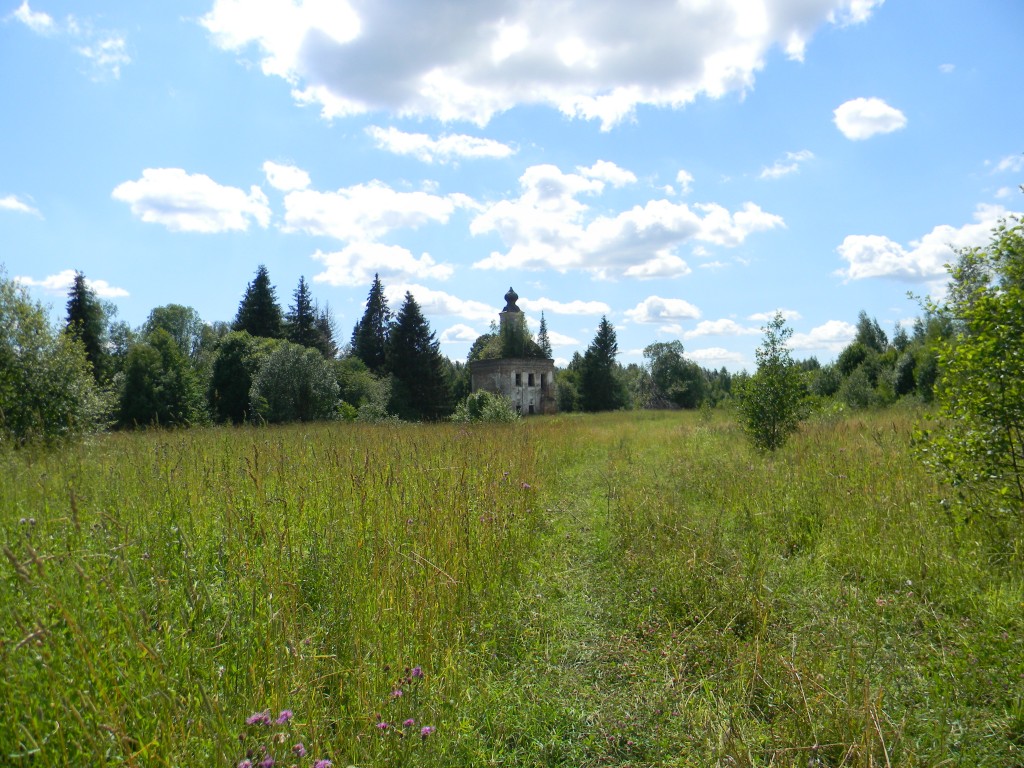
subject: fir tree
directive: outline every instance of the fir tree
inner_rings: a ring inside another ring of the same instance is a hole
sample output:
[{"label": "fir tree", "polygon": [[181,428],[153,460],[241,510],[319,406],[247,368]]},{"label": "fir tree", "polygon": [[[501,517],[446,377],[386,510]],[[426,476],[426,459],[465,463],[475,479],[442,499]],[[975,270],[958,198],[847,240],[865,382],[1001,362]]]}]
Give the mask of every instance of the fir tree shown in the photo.
[{"label": "fir tree", "polygon": [[68,295],[66,325],[68,332],[81,341],[96,381],[102,381],[105,377],[107,365],[106,336],[106,316],[102,305],[95,293],[88,285],[82,272],[76,271],[73,283]]},{"label": "fir tree", "polygon": [[317,317],[310,290],[302,275],[293,295],[293,300],[285,317],[286,321],[286,337],[288,341],[306,347],[317,348],[320,340],[320,334],[317,328]]},{"label": "fir tree", "polygon": [[407,292],[403,304],[389,333],[386,349],[386,370],[396,378],[392,400],[393,410],[403,418],[413,420],[432,420],[446,417],[452,408],[450,384],[439,348],[439,344],[430,328],[412,294]]},{"label": "fir tree", "polygon": [[260,264],[255,279],[248,285],[239,307],[238,312],[232,326],[233,331],[247,331],[250,335],[258,337],[283,338],[283,322],[281,308],[277,301],[275,288],[271,285],[266,267]]},{"label": "fir tree", "polygon": [[336,328],[334,318],[329,306],[325,304],[322,308],[318,304],[315,308],[315,327],[317,335],[316,347],[328,361],[337,358],[339,351],[335,338]]},{"label": "fir tree", "polygon": [[537,343],[545,358],[553,358],[553,352],[543,311],[542,311],[537,339]]},{"label": "fir tree", "polygon": [[379,275],[376,274],[369,293],[364,314],[353,330],[351,343],[352,354],[364,362],[371,372],[378,373],[384,370],[391,314],[388,307]]},{"label": "fir tree", "polygon": [[580,372],[579,393],[582,409],[586,411],[601,411],[617,409],[626,406],[626,394],[623,386],[617,375],[617,364],[616,359],[618,352],[617,338],[613,327],[606,317],[602,317],[596,336],[584,355]]}]

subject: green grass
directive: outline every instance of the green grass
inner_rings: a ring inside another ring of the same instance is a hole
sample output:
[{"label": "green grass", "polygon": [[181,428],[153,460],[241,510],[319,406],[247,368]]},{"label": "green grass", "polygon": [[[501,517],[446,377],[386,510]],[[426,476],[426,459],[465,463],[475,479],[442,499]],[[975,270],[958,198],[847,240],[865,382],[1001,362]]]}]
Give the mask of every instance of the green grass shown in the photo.
[{"label": "green grass", "polygon": [[[330,757],[336,765],[792,766],[1024,765],[1024,587],[1020,541],[998,541],[952,514],[909,450],[913,414],[893,412],[810,423],[774,456],[753,452],[727,414],[647,413],[556,417],[494,427],[332,425],[107,435],[57,453],[0,455],[0,590],[0,762],[15,765],[232,765],[265,743],[282,756],[300,739],[313,758]],[[246,716],[267,709],[296,715],[284,726],[245,726]]]}]

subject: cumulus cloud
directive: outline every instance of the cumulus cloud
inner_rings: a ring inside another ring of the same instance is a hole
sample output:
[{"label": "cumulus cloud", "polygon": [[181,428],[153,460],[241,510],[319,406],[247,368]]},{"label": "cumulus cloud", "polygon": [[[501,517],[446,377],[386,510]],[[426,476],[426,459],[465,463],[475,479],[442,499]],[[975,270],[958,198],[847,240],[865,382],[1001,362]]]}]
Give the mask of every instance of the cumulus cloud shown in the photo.
[{"label": "cumulus cloud", "polygon": [[[494,252],[473,265],[482,269],[554,269],[563,272],[580,268],[598,277],[670,278],[688,274],[691,268],[674,251],[685,242],[698,241],[729,247],[742,243],[751,233],[784,226],[783,219],[749,202],[734,213],[715,203],[689,205],[658,199],[612,215],[591,215],[589,206],[580,197],[601,194],[606,181],[576,173],[566,173],[551,164],[528,167],[520,179],[521,196],[489,205],[472,220],[469,230],[475,235],[496,232],[509,248],[504,252]],[[609,166],[596,165],[587,172],[599,167],[604,178],[616,175]]]},{"label": "cumulus cloud", "polygon": [[846,138],[853,140],[863,140],[879,134],[887,134],[904,128],[908,120],[901,111],[876,98],[856,98],[842,104],[834,110],[834,123]]},{"label": "cumulus cloud", "polygon": [[856,326],[848,322],[836,320],[830,320],[806,333],[794,333],[789,342],[788,346],[794,350],[809,351],[823,351],[831,353],[838,353],[851,343],[856,336],[857,331]]},{"label": "cumulus cloud", "polygon": [[37,217],[42,218],[40,211],[34,207],[29,205],[13,195],[8,195],[0,199],[0,209],[5,210],[32,215]]},{"label": "cumulus cloud", "polygon": [[392,127],[369,126],[366,131],[374,140],[378,148],[400,155],[410,155],[426,163],[438,162],[443,163],[459,159],[499,159],[511,156],[516,151],[512,147],[492,139],[476,137],[463,134],[444,134],[435,139],[426,134],[404,132]]},{"label": "cumulus cloud", "polygon": [[[75,270],[67,269],[57,273],[37,280],[27,276],[14,276],[15,281],[27,287],[37,287],[49,293],[62,294],[67,293],[73,284],[75,277]],[[98,297],[110,299],[130,296],[128,290],[110,285],[106,280],[95,280],[86,278],[86,285],[95,292]]]},{"label": "cumulus cloud", "polygon": [[292,165],[279,164],[271,161],[265,161],[262,167],[268,182],[275,189],[286,192],[306,189],[310,185],[311,181],[309,174],[305,171]]},{"label": "cumulus cloud", "polygon": [[471,322],[489,322],[497,318],[500,309],[478,301],[461,299],[446,292],[432,289],[418,284],[394,284],[385,287],[385,295],[390,307],[395,311],[400,307],[407,292],[411,293],[426,316],[451,316],[460,317]]},{"label": "cumulus cloud", "polygon": [[693,350],[687,350],[686,357],[694,360],[703,366],[708,367],[718,367],[729,364],[737,365],[741,365],[744,361],[742,354],[725,349],[721,347],[706,348]]},{"label": "cumulus cloud", "polygon": [[808,41],[822,24],[844,25],[866,21],[881,0],[818,0],[804,4],[775,0],[622,4],[614,0],[566,0],[554,4],[512,0],[469,4],[455,0],[378,0],[370,4],[341,0],[267,0],[256,5],[244,0],[217,0],[201,21],[221,48],[239,52],[255,47],[264,73],[287,80],[298,102],[318,106],[326,118],[383,110],[402,115],[486,124],[495,114],[523,104],[549,105],[574,118],[599,120],[605,130],[632,116],[638,104],[679,109],[702,95],[711,98],[750,91],[771,50],[781,47],[791,59],[802,59]]},{"label": "cumulus cloud", "polygon": [[687,340],[705,336],[725,336],[756,335],[760,334],[760,329],[743,326],[728,318],[711,321],[700,321],[694,329],[684,332],[683,338]]},{"label": "cumulus cloud", "polygon": [[625,312],[626,317],[634,322],[646,324],[687,319],[699,319],[701,315],[700,309],[683,299],[665,298],[653,295],[643,300],[635,307]]},{"label": "cumulus cloud", "polygon": [[31,9],[27,0],[24,0],[20,6],[10,15],[27,26],[34,32],[45,35],[50,34],[56,31],[56,26],[53,18],[45,12],[38,12]]},{"label": "cumulus cloud", "polygon": [[756,313],[748,316],[748,320],[756,322],[768,322],[772,321],[777,313],[781,313],[786,321],[794,321],[799,320],[803,317],[798,311],[784,308],[779,308],[769,312]]},{"label": "cumulus cloud", "polygon": [[694,177],[687,171],[681,168],[676,175],[676,182],[680,185],[680,194],[687,194],[691,191],[691,187]]},{"label": "cumulus cloud", "polygon": [[442,344],[457,343],[474,342],[481,334],[471,327],[464,324],[456,324],[442,331],[439,340]]},{"label": "cumulus cloud", "polygon": [[303,189],[288,193],[285,197],[285,229],[293,231],[301,231],[309,234],[326,236],[345,241],[362,242],[374,241],[396,228],[415,228],[430,223],[446,223],[462,201],[458,196],[445,197],[425,192],[398,192],[383,182],[376,180],[331,192]]},{"label": "cumulus cloud", "polygon": [[324,271],[314,276],[313,280],[335,286],[357,286],[369,284],[376,273],[386,281],[406,281],[424,279],[446,280],[455,272],[451,264],[439,264],[428,254],[424,253],[418,258],[403,247],[371,242],[350,243],[340,251],[327,253],[318,250],[312,258],[325,266]]},{"label": "cumulus cloud", "polygon": [[548,331],[549,340],[553,348],[554,347],[578,346],[582,343],[577,339],[550,329]]},{"label": "cumulus cloud", "polygon": [[1003,206],[982,204],[977,207],[973,222],[957,228],[950,225],[940,225],[906,247],[882,235],[848,235],[836,250],[848,266],[835,272],[846,281],[878,277],[890,277],[912,282],[925,282],[942,278],[947,274],[945,264],[955,261],[957,249],[975,246],[984,246],[989,241],[992,229],[1009,213]]},{"label": "cumulus cloud", "polygon": [[577,166],[577,171],[586,178],[597,179],[608,183],[615,187],[620,187],[637,182],[637,178],[634,173],[618,166],[610,161],[599,160],[589,167]]},{"label": "cumulus cloud", "polygon": [[803,164],[815,158],[812,152],[808,150],[801,150],[797,152],[787,152],[784,160],[778,160],[770,166],[764,168],[759,177],[761,179],[775,179],[798,172],[802,164]]},{"label": "cumulus cloud", "polygon": [[104,34],[88,44],[76,48],[77,52],[90,61],[93,67],[95,77],[100,78],[110,76],[116,79],[120,77],[122,65],[131,64],[131,59],[126,50],[126,42],[123,36],[115,34]]},{"label": "cumulus cloud", "polygon": [[264,228],[268,226],[271,213],[266,196],[258,186],[251,187],[249,193],[238,188],[220,185],[204,174],[190,174],[179,168],[145,169],[140,180],[123,182],[112,191],[112,198],[128,204],[133,214],[143,221],[161,224],[173,231],[208,233],[231,231],[247,231],[252,221]]},{"label": "cumulus cloud", "polygon": [[1008,155],[1001,159],[995,168],[995,172],[1019,172],[1024,171],[1024,154]]},{"label": "cumulus cloud", "polygon": [[525,310],[533,312],[546,312],[564,315],[598,315],[610,313],[611,309],[609,305],[603,302],[574,300],[569,302],[563,302],[543,297],[538,299],[520,298],[517,303]]}]

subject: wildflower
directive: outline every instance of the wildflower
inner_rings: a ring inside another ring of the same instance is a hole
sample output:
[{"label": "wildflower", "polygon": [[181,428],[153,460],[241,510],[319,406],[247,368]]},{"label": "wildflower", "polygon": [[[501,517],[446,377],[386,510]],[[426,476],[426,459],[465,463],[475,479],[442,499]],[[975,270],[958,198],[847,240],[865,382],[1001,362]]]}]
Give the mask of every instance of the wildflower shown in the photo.
[{"label": "wildflower", "polygon": [[237,768],[252,768],[252,764],[251,760],[247,759],[243,759],[237,764]]},{"label": "wildflower", "polygon": [[299,742],[292,747],[292,751],[297,757],[301,758],[305,756],[307,752],[303,744]]},{"label": "wildflower", "polygon": [[432,726],[424,726],[420,732],[422,739],[427,739],[436,729]]},{"label": "wildflower", "polygon": [[271,722],[270,713],[269,709],[264,711],[253,714],[246,719],[246,724],[251,725],[259,724],[264,725],[269,725]]},{"label": "wildflower", "polygon": [[403,727],[411,727],[415,725],[415,719],[411,718],[406,720],[403,723]]},{"label": "wildflower", "polygon": [[376,727],[382,732],[387,730],[391,725],[385,721],[381,721],[376,724]]},{"label": "wildflower", "polygon": [[320,759],[315,762],[314,768],[332,768],[333,764],[329,759]]},{"label": "wildflower", "polygon": [[390,694],[392,699],[402,698],[404,692],[400,689],[395,689]]},{"label": "wildflower", "polygon": [[268,755],[261,760],[258,764],[258,768],[271,768],[275,765],[275,761],[272,756]]},{"label": "wildflower", "polygon": [[419,679],[424,677],[423,669],[419,666],[414,666],[410,673],[411,677],[415,679]]},{"label": "wildflower", "polygon": [[521,487],[525,490],[531,490],[532,486],[528,483],[527,482],[523,482]]},{"label": "wildflower", "polygon": [[281,711],[278,717],[275,722],[277,724],[283,724],[288,722],[294,716],[291,710],[286,709]]}]

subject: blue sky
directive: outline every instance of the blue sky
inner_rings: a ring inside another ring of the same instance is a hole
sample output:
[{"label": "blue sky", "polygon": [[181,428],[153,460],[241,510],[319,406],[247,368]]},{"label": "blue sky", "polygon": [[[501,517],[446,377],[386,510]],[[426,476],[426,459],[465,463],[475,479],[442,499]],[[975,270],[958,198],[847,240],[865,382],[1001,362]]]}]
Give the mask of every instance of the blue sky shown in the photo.
[{"label": "blue sky", "polygon": [[510,284],[535,327],[543,309],[560,363],[587,347],[603,314],[617,328],[621,363],[640,362],[644,345],[680,338],[689,356],[707,367],[752,368],[761,326],[777,308],[788,313],[795,356],[831,360],[849,341],[860,309],[890,329],[920,313],[908,294],[940,294],[952,247],[984,244],[999,217],[1024,209],[1024,102],[1017,93],[1024,70],[1024,4],[1016,0],[662,0],[491,0],[211,0],[168,3],[0,1],[0,264],[59,316],[75,269],[134,326],[163,303],[190,304],[206,321],[231,320],[258,265],[265,263],[284,306],[302,275],[318,301],[331,305],[343,343],[362,311],[373,273],[380,272],[394,310],[407,290],[416,296],[448,356],[460,360],[498,312]]}]

